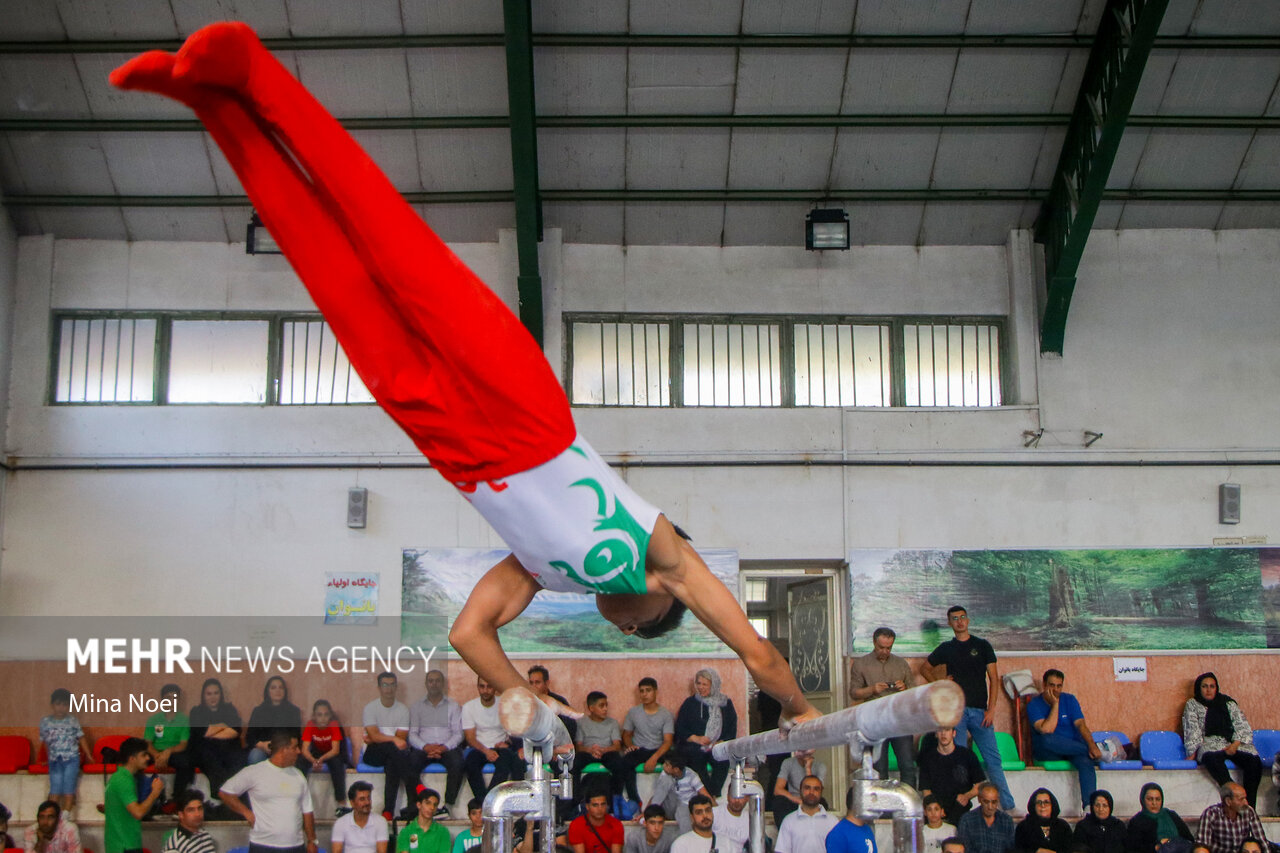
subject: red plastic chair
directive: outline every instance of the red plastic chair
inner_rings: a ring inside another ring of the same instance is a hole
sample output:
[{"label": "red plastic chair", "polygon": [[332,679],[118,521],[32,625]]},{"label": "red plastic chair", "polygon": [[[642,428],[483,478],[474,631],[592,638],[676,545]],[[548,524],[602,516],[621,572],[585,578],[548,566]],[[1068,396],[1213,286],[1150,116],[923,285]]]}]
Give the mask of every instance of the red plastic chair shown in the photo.
[{"label": "red plastic chair", "polygon": [[0,736],[0,774],[12,774],[26,769],[31,759],[31,746],[29,741],[26,737],[17,735]]},{"label": "red plastic chair", "polygon": [[37,757],[35,762],[27,766],[27,772],[31,774],[43,775],[47,775],[48,771],[48,765],[47,748],[45,744],[41,742],[37,753]]},{"label": "red plastic chair", "polygon": [[83,767],[83,773],[114,773],[119,766],[115,763],[107,763],[104,754],[104,749],[118,750],[125,740],[129,738],[129,735],[113,735],[100,738],[94,745],[93,752],[96,761]]}]

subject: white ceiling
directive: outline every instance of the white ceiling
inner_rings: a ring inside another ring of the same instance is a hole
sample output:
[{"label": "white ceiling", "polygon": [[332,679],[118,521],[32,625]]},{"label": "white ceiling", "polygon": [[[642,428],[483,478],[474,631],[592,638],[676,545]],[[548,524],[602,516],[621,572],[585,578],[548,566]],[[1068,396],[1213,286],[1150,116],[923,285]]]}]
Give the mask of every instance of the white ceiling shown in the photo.
[{"label": "white ceiling", "polygon": [[[541,127],[538,163],[546,226],[563,228],[567,241],[632,244],[798,244],[810,202],[846,191],[1010,190],[1024,197],[1002,201],[847,201],[857,242],[899,244],[999,244],[1011,228],[1032,226],[1059,157],[1065,128],[1045,123],[1027,126],[817,127]],[[1074,104],[1088,50],[1065,47],[669,47],[591,45],[534,47],[536,110],[540,117],[677,115],[698,116],[901,114],[1067,114]],[[533,34],[697,35],[812,34],[907,35],[1094,34],[1105,0],[912,0],[533,0]],[[1273,117],[1270,128],[1128,128],[1110,177],[1109,189],[1280,190],[1280,49],[1183,49],[1156,47],[1132,109],[1135,116]],[[0,41],[177,40],[214,19],[245,19],[265,38],[500,34],[504,23],[498,0],[8,0],[0,21]],[[0,189],[6,198],[28,196],[240,196],[243,191],[218,150],[201,131],[46,130],[17,127],[0,130]],[[505,51],[494,45],[472,47],[280,50],[276,53],[338,118],[474,117],[507,115]],[[0,119],[190,119],[184,108],[162,98],[113,90],[105,76],[130,53],[0,52]],[[353,134],[404,192],[511,191],[511,144],[506,127],[360,130]],[[27,206],[9,208],[20,231],[69,237],[242,241],[248,213],[244,207]],[[1162,202],[1105,201],[1094,227],[1279,227],[1280,203],[1228,201]],[[1280,2],[1170,0],[1161,35],[1280,37]],[[419,204],[427,219],[447,241],[490,241],[516,222],[511,202]],[[786,200],[640,201],[615,197],[634,190],[795,191]],[[615,200],[583,200],[580,191],[612,191]]]}]

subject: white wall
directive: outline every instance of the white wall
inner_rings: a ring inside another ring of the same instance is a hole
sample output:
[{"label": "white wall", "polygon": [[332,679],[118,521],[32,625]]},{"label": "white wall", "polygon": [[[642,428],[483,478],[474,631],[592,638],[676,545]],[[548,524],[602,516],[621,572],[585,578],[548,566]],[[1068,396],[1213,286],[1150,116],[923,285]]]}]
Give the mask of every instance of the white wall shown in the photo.
[{"label": "white wall", "polygon": [[[1243,464],[1280,459],[1280,336],[1274,324],[1280,313],[1280,231],[1159,231],[1093,234],[1070,313],[1064,358],[1039,359],[1034,336],[1034,261],[1028,235],[1015,233],[1006,247],[873,248],[822,254],[791,250],[560,246],[553,231],[544,247],[550,360],[559,366],[559,311],[1011,314],[1020,405],[990,411],[856,410],[578,410],[578,425],[604,455],[628,459],[624,475],[708,547],[736,547],[745,560],[839,559],[853,547],[1173,546],[1210,544],[1216,535],[1277,535],[1280,489],[1277,467]],[[10,656],[40,655],[46,640],[15,637],[8,616],[145,610],[150,602],[187,615],[317,616],[321,572],[357,569],[382,571],[384,628],[398,615],[400,550],[404,546],[498,546],[487,526],[434,472],[419,467],[416,452],[377,409],[44,407],[50,308],[309,309],[305,293],[278,259],[254,257],[221,245],[129,244],[23,238],[7,451],[20,465],[155,462],[147,470],[24,471],[11,475],[4,510],[4,574],[0,581],[0,639]],[[510,303],[514,301],[514,254],[507,234],[501,243],[458,247],[460,253]],[[1216,486],[1225,480],[1242,484],[1245,524],[1217,525]],[[343,525],[345,490],[353,484],[370,488],[370,527],[352,532]],[[45,594],[53,572],[85,595],[79,604]],[[274,467],[190,471],[191,463]],[[1023,448],[1023,431],[1043,428],[1040,446]],[[1105,433],[1092,448],[1081,447],[1085,429]]]}]

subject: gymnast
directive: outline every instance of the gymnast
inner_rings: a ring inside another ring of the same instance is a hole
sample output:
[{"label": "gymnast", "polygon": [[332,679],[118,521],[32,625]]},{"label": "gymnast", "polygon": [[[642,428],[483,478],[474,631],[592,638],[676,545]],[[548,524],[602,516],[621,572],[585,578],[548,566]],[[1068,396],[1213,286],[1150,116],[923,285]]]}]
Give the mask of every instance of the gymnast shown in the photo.
[{"label": "gymnast", "polygon": [[478,675],[501,691],[529,686],[499,645],[498,629],[519,616],[540,589],[594,593],[600,614],[626,633],[652,639],[677,626],[686,608],[740,656],[758,686],[781,702],[788,722],[804,721],[820,715],[802,695],[793,674],[775,648],[752,629],[736,599],[660,511],[637,495],[576,431],[567,398],[536,342],[509,309],[436,236],[343,128],[241,23],[217,23],[192,34],[176,55],[158,51],[142,54],[111,73],[114,86],[166,95],[191,107],[227,157],[257,211],[325,317],[370,393],[439,471],[488,521],[513,551],[479,580],[450,630],[449,642]]}]

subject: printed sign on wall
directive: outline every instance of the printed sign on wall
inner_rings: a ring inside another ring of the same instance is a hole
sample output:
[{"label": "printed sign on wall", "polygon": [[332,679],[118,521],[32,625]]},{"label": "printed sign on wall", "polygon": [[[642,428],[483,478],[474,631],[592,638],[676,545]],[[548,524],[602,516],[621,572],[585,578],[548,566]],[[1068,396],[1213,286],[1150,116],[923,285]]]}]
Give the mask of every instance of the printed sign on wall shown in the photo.
[{"label": "printed sign on wall", "polygon": [[379,573],[337,573],[327,572],[326,579],[324,623],[336,625],[373,625],[377,623]]}]

